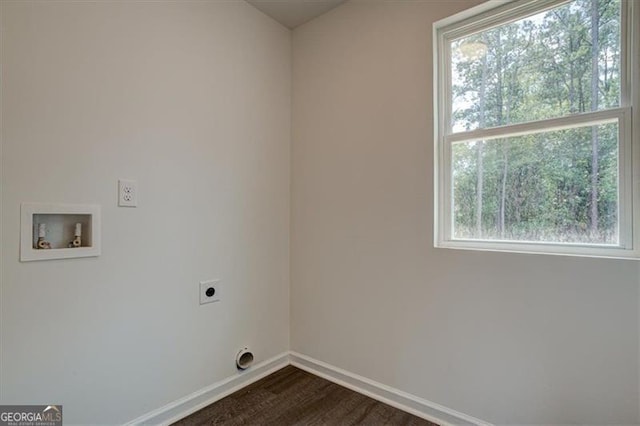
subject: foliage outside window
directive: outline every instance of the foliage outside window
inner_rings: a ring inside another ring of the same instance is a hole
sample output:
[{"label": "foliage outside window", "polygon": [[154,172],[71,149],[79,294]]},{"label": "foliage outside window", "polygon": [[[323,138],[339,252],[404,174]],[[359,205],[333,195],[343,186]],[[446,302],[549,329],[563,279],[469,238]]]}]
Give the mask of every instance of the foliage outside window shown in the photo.
[{"label": "foliage outside window", "polygon": [[435,25],[436,53],[436,218],[436,245],[445,247],[626,257],[637,257],[633,239],[633,202],[631,186],[637,148],[632,146],[632,94],[631,79],[636,55],[631,55],[634,10],[632,2],[625,0],[523,0],[465,19],[451,18]]}]

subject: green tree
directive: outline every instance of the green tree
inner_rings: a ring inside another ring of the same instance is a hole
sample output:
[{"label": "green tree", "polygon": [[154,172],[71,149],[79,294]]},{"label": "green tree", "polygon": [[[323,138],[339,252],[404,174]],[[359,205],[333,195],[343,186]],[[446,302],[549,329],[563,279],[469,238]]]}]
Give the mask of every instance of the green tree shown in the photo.
[{"label": "green tree", "polygon": [[[499,139],[453,144],[454,211],[455,235],[461,238],[513,239],[540,241],[595,242],[614,242],[617,235],[618,159],[617,125],[613,123],[596,126]],[[453,131],[462,131],[539,120],[618,106],[620,91],[620,0],[576,0],[546,12],[457,40],[452,43]]]}]

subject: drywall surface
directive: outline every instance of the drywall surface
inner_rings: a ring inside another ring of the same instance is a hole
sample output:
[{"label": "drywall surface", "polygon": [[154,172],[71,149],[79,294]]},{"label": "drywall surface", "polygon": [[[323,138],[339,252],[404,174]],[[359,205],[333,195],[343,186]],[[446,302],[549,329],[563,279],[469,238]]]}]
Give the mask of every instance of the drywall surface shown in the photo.
[{"label": "drywall surface", "polygon": [[[249,344],[260,362],[289,349],[289,268],[290,32],[244,2],[211,2],[189,1],[151,2],[2,1],[2,191],[1,400],[2,404],[63,403],[65,424],[120,424],[236,373],[235,352]],[[102,256],[95,258],[19,263],[19,207],[24,202],[99,203],[102,207]],[[137,179],[139,194],[138,208],[117,208],[117,178]],[[222,279],[222,302],[199,306],[199,280]]]},{"label": "drywall surface", "polygon": [[625,424],[638,422],[638,270],[635,262],[555,256],[509,254],[433,249],[433,156],[432,23],[478,3],[473,1],[351,1],[293,31],[292,245],[292,350],[479,418],[500,424]]}]

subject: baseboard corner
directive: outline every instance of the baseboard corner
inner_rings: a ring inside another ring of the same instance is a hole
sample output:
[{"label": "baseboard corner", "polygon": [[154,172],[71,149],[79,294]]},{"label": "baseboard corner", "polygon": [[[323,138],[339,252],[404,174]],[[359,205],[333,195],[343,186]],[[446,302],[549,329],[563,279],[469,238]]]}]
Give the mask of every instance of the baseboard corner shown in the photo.
[{"label": "baseboard corner", "polygon": [[364,377],[294,351],[288,351],[264,361],[237,375],[229,377],[147,413],[129,422],[124,426],[153,425],[169,425],[263,378],[288,365],[292,365],[320,377],[394,407],[442,426],[465,425],[492,426],[490,423]]},{"label": "baseboard corner", "polygon": [[418,397],[383,384],[315,359],[306,355],[291,351],[289,355],[291,365],[372,398],[394,407],[443,426],[460,425],[493,426],[488,422],[484,421],[422,398]]}]

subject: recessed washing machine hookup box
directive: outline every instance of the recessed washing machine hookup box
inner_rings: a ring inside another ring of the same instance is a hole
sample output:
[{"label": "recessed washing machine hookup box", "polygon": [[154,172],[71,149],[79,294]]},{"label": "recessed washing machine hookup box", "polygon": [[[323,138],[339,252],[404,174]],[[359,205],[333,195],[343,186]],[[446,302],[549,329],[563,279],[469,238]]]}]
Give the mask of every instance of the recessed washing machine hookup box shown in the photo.
[{"label": "recessed washing machine hookup box", "polygon": [[90,204],[21,203],[21,214],[20,261],[30,261],[100,256],[100,205]]}]

